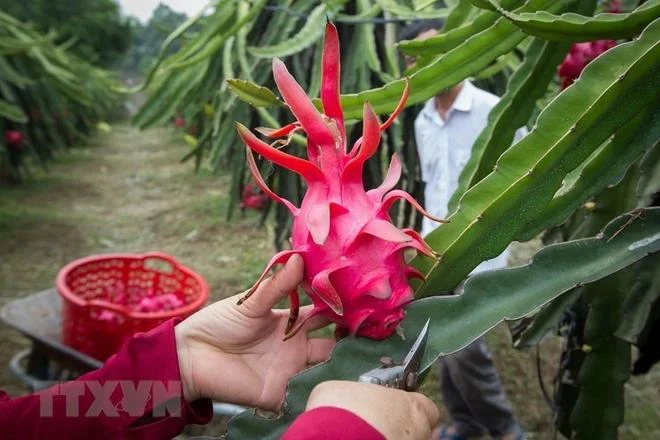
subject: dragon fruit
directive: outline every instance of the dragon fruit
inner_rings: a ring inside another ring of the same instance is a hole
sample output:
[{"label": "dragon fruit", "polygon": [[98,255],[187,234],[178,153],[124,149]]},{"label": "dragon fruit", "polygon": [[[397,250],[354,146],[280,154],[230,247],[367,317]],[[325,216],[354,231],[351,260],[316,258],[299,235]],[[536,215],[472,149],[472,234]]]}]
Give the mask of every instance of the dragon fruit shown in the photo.
[{"label": "dragon fruit", "polygon": [[561,87],[564,89],[571,85],[579,76],[584,68],[593,60],[616,45],[616,41],[612,40],[599,40],[595,41],[573,44],[558,70],[558,74],[561,79]]},{"label": "dragon fruit", "polygon": [[[378,149],[382,131],[388,128],[403,108],[408,95],[408,84],[394,113],[382,125],[369,104],[365,103],[363,111],[363,134],[348,152],[345,127],[340,99],[340,59],[338,34],[334,25],[328,22],[322,57],[321,101],[324,113],[319,112],[281,60],[273,59],[274,79],[281,94],[297,121],[278,129],[256,129],[269,138],[280,138],[270,145],[262,141],[243,125],[237,123],[238,132],[247,147],[247,161],[256,182],[269,197],[286,206],[293,216],[291,248],[273,256],[260,278],[238,303],[245,301],[254,291],[274,265],[283,263],[296,253],[303,257],[305,267],[303,288],[315,305],[311,315],[324,315],[337,324],[338,333],[384,339],[393,333],[404,316],[404,308],[413,298],[413,291],[409,284],[409,278],[424,278],[423,274],[407,264],[404,254],[408,250],[413,249],[429,256],[436,256],[418,233],[411,229],[399,229],[390,221],[389,210],[394,202],[401,199],[408,201],[423,214],[437,221],[443,221],[429,215],[407,192],[393,189],[401,175],[401,160],[394,154],[383,184],[366,192],[362,179],[363,165]],[[300,207],[274,193],[265,183],[256,164],[253,152],[278,165],[298,173],[306,181],[307,189]],[[307,134],[307,160],[286,153],[278,147],[286,145],[294,132],[300,130]],[[295,334],[305,322],[297,322],[299,299],[295,291],[290,293],[290,314],[285,339]]]},{"label": "dragon fruit", "polygon": [[4,139],[8,146],[15,149],[19,149],[22,147],[24,140],[24,136],[22,132],[17,130],[7,130],[4,134]]},{"label": "dragon fruit", "polygon": [[[613,47],[618,43],[614,40],[598,40],[594,41],[577,43],[572,44],[568,53],[558,69],[558,74],[561,80],[561,86],[562,90],[571,85],[579,76],[584,68],[594,59]],[[611,13],[621,13],[621,4],[619,0],[613,0],[606,6],[605,11]]]},{"label": "dragon fruit", "polygon": [[261,190],[250,183],[245,185],[241,194],[241,202],[240,207],[242,211],[246,209],[252,209],[258,211],[262,210],[266,205],[268,199],[266,195],[261,192]]}]

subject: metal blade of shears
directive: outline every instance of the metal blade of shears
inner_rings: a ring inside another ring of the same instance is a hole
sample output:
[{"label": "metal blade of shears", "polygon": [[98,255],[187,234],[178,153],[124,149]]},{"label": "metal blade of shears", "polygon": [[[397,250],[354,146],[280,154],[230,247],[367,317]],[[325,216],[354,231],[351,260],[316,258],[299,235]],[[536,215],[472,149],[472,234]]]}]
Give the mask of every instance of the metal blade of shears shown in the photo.
[{"label": "metal blade of shears", "polygon": [[419,370],[426,346],[430,321],[428,319],[420,333],[402,362],[397,364],[389,357],[381,358],[382,366],[371,370],[359,377],[358,381],[368,383],[372,383],[405,390],[410,391],[417,388],[419,376]]}]

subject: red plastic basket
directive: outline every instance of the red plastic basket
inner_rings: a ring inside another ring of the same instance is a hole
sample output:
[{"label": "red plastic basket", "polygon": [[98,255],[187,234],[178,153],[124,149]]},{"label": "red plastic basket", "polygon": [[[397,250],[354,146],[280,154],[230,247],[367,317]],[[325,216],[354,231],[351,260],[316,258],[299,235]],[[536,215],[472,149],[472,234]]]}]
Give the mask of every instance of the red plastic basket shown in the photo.
[{"label": "red plastic basket", "polygon": [[[88,257],[71,262],[59,271],[56,281],[56,287],[63,300],[62,315],[62,339],[65,344],[95,358],[103,361],[116,352],[127,339],[138,332],[145,332],[174,317],[185,318],[201,308],[208,299],[208,287],[203,278],[168,255],[156,252],[143,254],[109,254]],[[170,310],[148,311],[156,301]]]}]

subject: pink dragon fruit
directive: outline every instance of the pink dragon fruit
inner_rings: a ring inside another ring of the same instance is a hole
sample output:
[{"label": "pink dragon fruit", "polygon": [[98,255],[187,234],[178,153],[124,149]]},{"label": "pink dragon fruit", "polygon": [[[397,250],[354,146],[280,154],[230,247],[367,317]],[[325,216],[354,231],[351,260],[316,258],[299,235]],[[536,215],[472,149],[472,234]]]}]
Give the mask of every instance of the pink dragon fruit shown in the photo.
[{"label": "pink dragon fruit", "polygon": [[[561,80],[561,86],[562,90],[571,85],[579,76],[584,68],[594,59],[613,47],[618,43],[614,40],[598,40],[594,41],[577,43],[572,44],[568,53],[558,69],[558,74]],[[612,13],[621,13],[621,2],[618,0],[613,0],[605,6],[605,12]]]},{"label": "pink dragon fruit", "polygon": [[[325,315],[338,325],[338,332],[384,340],[393,333],[404,316],[404,308],[413,298],[413,291],[409,285],[409,278],[424,278],[423,274],[407,264],[404,254],[406,250],[413,249],[429,256],[435,255],[418,233],[410,229],[399,229],[392,224],[389,214],[390,206],[399,199],[408,201],[423,214],[432,218],[407,192],[392,189],[401,176],[401,162],[395,154],[383,183],[377,188],[367,191],[363,188],[362,174],[364,163],[377,151],[382,131],[388,128],[403,108],[408,95],[407,83],[400,102],[392,115],[382,125],[369,104],[365,103],[363,113],[363,134],[348,152],[340,93],[340,57],[337,31],[333,24],[328,23],[322,57],[321,100],[324,112],[320,113],[279,59],[273,59],[274,78],[281,95],[298,121],[278,129],[256,129],[270,138],[282,138],[269,145],[258,138],[243,125],[237,124],[238,132],[247,147],[247,160],[254,178],[265,194],[286,206],[293,216],[292,249],[280,252],[271,259],[261,277],[239,302],[239,304],[249,297],[274,265],[284,262],[294,254],[302,255],[305,265],[303,288],[313,301],[314,307],[312,315]],[[274,193],[265,183],[256,165],[253,152],[302,176],[308,185],[300,208]],[[285,145],[296,130],[304,130],[308,140],[307,150],[308,160],[287,154],[277,147]],[[301,328],[304,322],[297,323],[299,299],[295,291],[290,294],[291,310],[285,338],[289,338]]]},{"label": "pink dragon fruit", "polygon": [[22,132],[17,130],[7,130],[4,134],[4,139],[8,146],[15,149],[19,149],[22,147],[24,140],[24,136]]},{"label": "pink dragon fruit", "polygon": [[561,87],[564,89],[571,85],[579,76],[584,68],[593,60],[616,45],[616,41],[612,40],[599,40],[595,41],[572,44],[569,52],[558,69],[558,74],[561,79]]},{"label": "pink dragon fruit", "polygon": [[246,209],[252,209],[258,211],[262,210],[266,205],[268,199],[266,195],[261,192],[261,190],[250,183],[245,185],[241,194],[241,202],[240,207],[243,212]]}]

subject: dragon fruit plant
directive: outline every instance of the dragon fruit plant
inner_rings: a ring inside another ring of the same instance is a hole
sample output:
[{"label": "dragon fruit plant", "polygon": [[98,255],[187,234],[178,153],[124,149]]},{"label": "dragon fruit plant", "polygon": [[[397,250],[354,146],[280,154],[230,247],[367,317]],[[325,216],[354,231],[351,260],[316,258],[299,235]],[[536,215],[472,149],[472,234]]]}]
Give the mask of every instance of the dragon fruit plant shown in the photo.
[{"label": "dragon fruit plant", "polygon": [[[280,138],[269,145],[262,141],[243,125],[237,124],[238,133],[247,147],[247,160],[253,176],[266,195],[286,206],[293,216],[291,249],[277,253],[270,261],[262,275],[240,302],[249,297],[274,265],[287,261],[292,255],[300,254],[305,264],[303,288],[313,301],[314,307],[312,315],[324,315],[338,325],[338,333],[384,339],[393,333],[404,316],[404,308],[413,298],[413,291],[409,284],[409,278],[424,278],[423,274],[406,263],[405,252],[411,248],[429,256],[435,255],[418,233],[411,229],[399,229],[391,222],[389,211],[394,202],[401,199],[408,201],[423,214],[437,221],[443,221],[429,215],[408,192],[393,189],[401,176],[401,162],[397,155],[393,156],[384,182],[377,188],[368,191],[363,187],[362,173],[365,162],[377,151],[382,131],[389,127],[403,108],[408,95],[407,86],[398,106],[388,120],[382,125],[368,102],[363,107],[363,134],[348,151],[340,94],[340,55],[337,29],[328,22],[322,56],[321,100],[323,112],[319,112],[280,59],[273,59],[273,74],[278,89],[297,121],[278,129],[256,129],[269,138]],[[296,172],[306,181],[307,189],[300,207],[278,196],[267,186],[259,172],[253,152],[278,165]],[[300,129],[307,134],[307,160],[283,152],[280,148],[288,143],[292,134]],[[285,338],[295,334],[305,322],[296,323],[300,301],[296,291],[290,293],[290,315]]]}]

